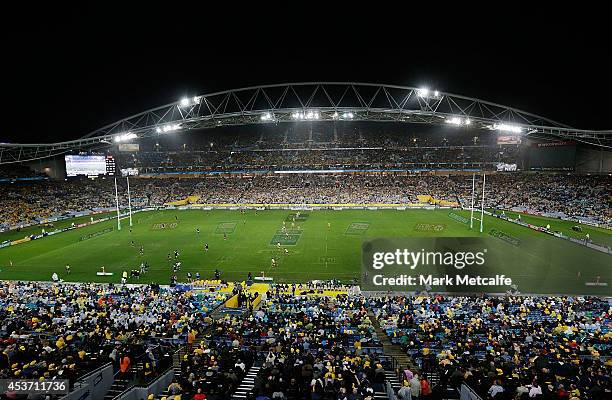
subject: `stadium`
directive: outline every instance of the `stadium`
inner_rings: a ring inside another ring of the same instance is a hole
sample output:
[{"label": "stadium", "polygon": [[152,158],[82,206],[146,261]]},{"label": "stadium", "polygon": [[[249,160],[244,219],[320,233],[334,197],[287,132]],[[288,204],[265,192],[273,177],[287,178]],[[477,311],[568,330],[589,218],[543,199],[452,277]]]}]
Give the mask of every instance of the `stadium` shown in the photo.
[{"label": "stadium", "polygon": [[247,87],[193,95],[118,120],[76,139],[52,143],[0,143],[0,312],[1,388],[5,396],[30,396],[41,385],[56,383],[38,394],[60,399],[343,399],[479,399],[552,398],[602,399],[610,395],[612,282],[612,131],[581,130],[517,108],[431,88],[348,82],[301,82]]}]

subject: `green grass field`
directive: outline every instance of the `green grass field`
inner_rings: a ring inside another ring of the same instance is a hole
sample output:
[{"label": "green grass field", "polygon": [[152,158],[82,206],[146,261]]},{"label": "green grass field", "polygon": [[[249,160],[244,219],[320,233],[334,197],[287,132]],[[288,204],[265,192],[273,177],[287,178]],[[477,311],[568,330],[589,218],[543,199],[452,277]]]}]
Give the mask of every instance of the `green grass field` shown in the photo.
[{"label": "green grass field", "polygon": [[[285,210],[245,211],[165,210],[134,214],[134,224],[131,234],[126,219],[122,220],[122,230],[117,232],[116,221],[109,221],[0,250],[0,279],[49,280],[54,271],[67,281],[120,282],[121,271],[136,268],[145,260],[151,265],[150,272],[139,281],[169,283],[172,262],[166,256],[178,249],[182,266],[178,279],[184,282],[186,273],[199,271],[204,278],[212,278],[214,269],[222,270],[222,278],[230,280],[244,280],[249,272],[259,276],[262,270],[278,282],[292,282],[320,279],[360,280],[361,276],[361,244],[366,239],[381,237],[460,237],[481,235],[450,215],[450,210],[383,210],[305,211],[293,226],[289,215],[295,212]],[[513,275],[523,293],[573,293],[612,294],[610,287],[586,287],[585,282],[594,281],[596,276],[612,285],[611,256],[492,217],[485,217],[485,236],[494,229],[527,242],[532,237],[540,237],[550,242],[555,256],[570,259],[572,267],[565,267],[553,272],[538,270],[527,265],[517,265],[512,270],[499,272]],[[572,233],[571,222],[530,217],[530,222],[542,225],[550,223],[552,229],[583,237],[588,231],[595,242],[612,245],[612,232],[584,226],[582,234]],[[111,277],[96,277],[101,266],[116,274]],[[0,234],[0,241],[25,235],[9,232]],[[72,273],[67,277],[63,268],[68,262],[72,267]],[[468,218],[468,211],[453,211],[457,215]],[[277,247],[277,241],[289,250],[289,255]],[[276,259],[277,267],[271,268],[271,257]],[[144,245],[144,256],[139,255],[139,246]],[[282,233],[283,220],[289,234]],[[204,243],[209,243],[209,252],[204,251]],[[112,231],[104,232],[108,227],[116,227]]]}]

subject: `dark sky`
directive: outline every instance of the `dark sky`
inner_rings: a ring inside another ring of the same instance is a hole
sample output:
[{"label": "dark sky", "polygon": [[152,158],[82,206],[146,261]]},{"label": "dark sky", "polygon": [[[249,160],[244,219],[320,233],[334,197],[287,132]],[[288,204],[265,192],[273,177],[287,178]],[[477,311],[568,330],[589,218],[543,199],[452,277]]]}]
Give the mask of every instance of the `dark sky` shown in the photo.
[{"label": "dark sky", "polygon": [[355,30],[346,29],[340,34],[328,31],[324,21],[311,21],[309,34],[281,33],[285,27],[272,26],[264,30],[244,25],[239,19],[217,36],[215,28],[200,26],[197,34],[175,29],[154,30],[160,21],[151,21],[142,28],[117,29],[117,21],[91,22],[71,13],[70,21],[63,23],[38,17],[15,29],[3,27],[2,45],[3,49],[3,121],[0,127],[0,142],[50,142],[77,138],[123,117],[191,95],[250,85],[305,81],[356,81],[428,87],[512,106],[580,128],[591,129],[612,129],[610,118],[611,105],[606,92],[612,90],[612,72],[607,63],[610,47],[601,23],[593,19],[581,24],[559,21],[549,26],[527,20],[502,25],[482,24],[459,30],[443,24],[433,29],[409,28],[389,22],[394,28],[378,27],[373,34],[357,35]]}]

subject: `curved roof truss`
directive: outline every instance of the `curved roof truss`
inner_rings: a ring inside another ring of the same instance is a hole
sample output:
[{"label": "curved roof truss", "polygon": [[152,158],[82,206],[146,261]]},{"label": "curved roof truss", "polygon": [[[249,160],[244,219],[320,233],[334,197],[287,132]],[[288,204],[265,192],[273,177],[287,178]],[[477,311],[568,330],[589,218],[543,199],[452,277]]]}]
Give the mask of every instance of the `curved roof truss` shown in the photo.
[{"label": "curved roof truss", "polygon": [[417,123],[464,126],[479,129],[504,130],[525,135],[549,135],[605,147],[612,147],[612,131],[600,131],[577,129],[541,116],[491,102],[454,94],[412,87],[365,83],[325,82],[304,82],[248,87],[195,96],[145,111],[120,120],[91,132],[79,139],[56,143],[18,144],[0,144],[0,164],[12,163],[44,158],[68,152],[72,150],[104,148],[118,141],[168,134],[175,131],[185,131],[223,126],[263,124],[304,121],[376,121]]}]

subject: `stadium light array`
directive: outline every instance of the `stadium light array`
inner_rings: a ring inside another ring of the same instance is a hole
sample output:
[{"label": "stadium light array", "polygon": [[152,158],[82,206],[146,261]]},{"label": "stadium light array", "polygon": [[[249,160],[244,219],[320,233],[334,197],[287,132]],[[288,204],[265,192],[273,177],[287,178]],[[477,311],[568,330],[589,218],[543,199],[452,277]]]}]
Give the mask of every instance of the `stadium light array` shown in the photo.
[{"label": "stadium light array", "polygon": [[293,112],[291,115],[292,119],[299,120],[318,120],[320,117],[320,113],[317,111],[308,111],[306,112]]},{"label": "stadium light array", "polygon": [[137,136],[136,134],[131,132],[126,132],[128,133],[120,134],[114,137],[114,141],[118,143],[119,142],[121,142],[137,138]]},{"label": "stadium light array", "polygon": [[271,121],[275,118],[274,117],[270,112],[265,112],[267,113],[262,114],[260,118],[263,121]]},{"label": "stadium light array", "polygon": [[198,104],[200,104],[201,100],[201,96],[195,96],[191,98],[187,97],[181,99],[179,103],[180,108],[181,107],[189,107]]},{"label": "stadium light array", "polygon": [[521,133],[523,128],[517,125],[505,124],[494,124],[492,127],[493,130],[499,130],[497,131],[516,133]]},{"label": "stadium light array", "polygon": [[466,126],[471,124],[471,120],[468,118],[462,119],[464,118],[457,117],[453,117],[445,120],[445,122],[452,125],[461,126]]},{"label": "stadium light array", "polygon": [[416,90],[418,97],[424,98],[427,99],[433,98],[434,99],[440,99],[441,97],[439,90],[431,91],[427,88],[420,88]]},{"label": "stadium light array", "polygon": [[156,130],[157,133],[165,133],[175,131],[180,129],[181,128],[179,124],[170,124],[162,127],[157,127]]},{"label": "stadium light array", "polygon": [[336,120],[341,119],[347,120],[355,118],[354,117],[354,113],[349,111],[350,112],[343,112],[342,114],[338,114],[338,112],[337,111],[332,114],[332,118]]}]

